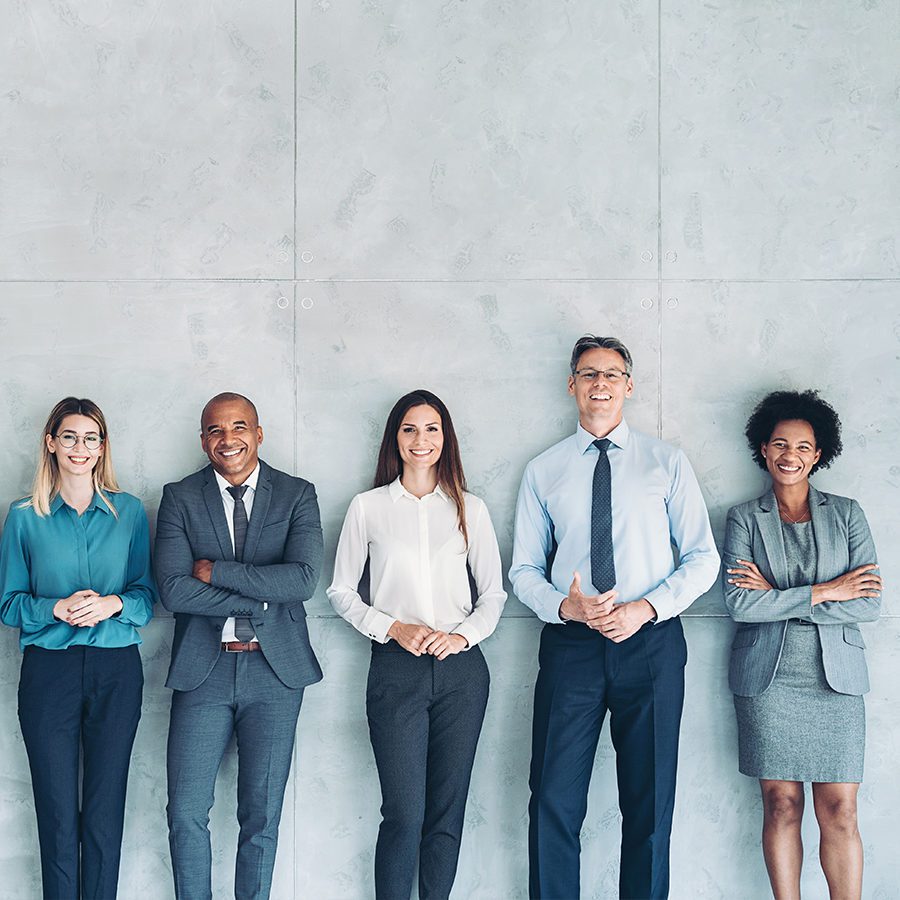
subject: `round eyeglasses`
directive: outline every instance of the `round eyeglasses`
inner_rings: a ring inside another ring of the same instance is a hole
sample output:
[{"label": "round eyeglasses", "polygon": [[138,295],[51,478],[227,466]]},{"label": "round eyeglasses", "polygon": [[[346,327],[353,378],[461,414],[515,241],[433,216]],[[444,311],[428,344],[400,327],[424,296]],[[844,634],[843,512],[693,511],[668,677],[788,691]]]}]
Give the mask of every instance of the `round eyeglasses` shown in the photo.
[{"label": "round eyeglasses", "polygon": [[93,432],[82,435],[66,431],[53,436],[63,449],[72,449],[81,441],[86,450],[93,451],[98,450],[105,440],[101,435]]}]

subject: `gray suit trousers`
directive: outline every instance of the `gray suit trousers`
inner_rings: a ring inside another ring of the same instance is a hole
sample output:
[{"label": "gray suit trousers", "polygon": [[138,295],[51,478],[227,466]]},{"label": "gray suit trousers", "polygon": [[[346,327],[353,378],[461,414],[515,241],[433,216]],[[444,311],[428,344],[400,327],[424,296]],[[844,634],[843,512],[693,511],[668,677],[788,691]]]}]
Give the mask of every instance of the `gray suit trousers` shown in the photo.
[{"label": "gray suit trousers", "polygon": [[270,894],[284,792],[290,768],[303,690],[286,687],[269,665],[262,652],[222,653],[208,678],[194,690],[173,692],[167,755],[168,787],[168,822],[177,900],[211,900],[211,846],[208,826],[218,768],[232,734],[236,734],[238,757],[237,813],[240,828],[236,860],[234,895],[238,900],[266,900]]}]

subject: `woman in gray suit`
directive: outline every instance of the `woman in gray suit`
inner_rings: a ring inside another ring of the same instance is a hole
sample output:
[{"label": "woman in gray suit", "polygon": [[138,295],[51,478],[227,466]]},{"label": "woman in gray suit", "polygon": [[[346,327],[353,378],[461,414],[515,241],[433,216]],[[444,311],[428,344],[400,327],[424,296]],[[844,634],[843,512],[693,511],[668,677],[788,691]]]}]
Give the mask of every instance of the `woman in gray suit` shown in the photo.
[{"label": "woman in gray suit", "polygon": [[740,772],[760,779],[764,807],[763,851],[774,896],[780,900],[799,898],[802,850],[800,825],[804,806],[804,782],[811,782],[815,812],[820,830],[820,858],[832,900],[861,897],[863,854],[856,818],[857,790],[862,779],[865,735],[864,694],[869,688],[862,636],[857,623],[878,618],[882,583],[877,571],[875,548],[865,517],[857,501],[818,491],[808,483],[810,474],[829,465],[842,450],[839,419],[833,408],[813,392],[778,391],[762,399],[748,421],[745,433],[756,462],[771,475],[772,488],[760,497],[729,509],[726,528],[724,589],[727,608],[738,625],[732,648],[729,676],[738,722]]}]

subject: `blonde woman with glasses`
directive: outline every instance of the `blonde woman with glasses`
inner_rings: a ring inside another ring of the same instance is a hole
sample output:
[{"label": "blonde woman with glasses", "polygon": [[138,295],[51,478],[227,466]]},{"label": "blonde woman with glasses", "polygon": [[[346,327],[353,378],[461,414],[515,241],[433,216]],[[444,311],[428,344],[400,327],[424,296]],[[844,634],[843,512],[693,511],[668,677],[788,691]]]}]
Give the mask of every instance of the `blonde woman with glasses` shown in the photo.
[{"label": "blonde woman with glasses", "polygon": [[113,468],[105,417],[93,401],[68,397],[53,407],[41,437],[38,465],[30,497],[12,503],[0,543],[0,620],[19,629],[23,659],[18,697],[20,723],[31,770],[41,855],[44,899],[71,900],[116,897],[128,768],[141,708],[143,678],[137,629],[149,622],[157,592],[151,575],[148,524],[141,500],[119,490]]}]

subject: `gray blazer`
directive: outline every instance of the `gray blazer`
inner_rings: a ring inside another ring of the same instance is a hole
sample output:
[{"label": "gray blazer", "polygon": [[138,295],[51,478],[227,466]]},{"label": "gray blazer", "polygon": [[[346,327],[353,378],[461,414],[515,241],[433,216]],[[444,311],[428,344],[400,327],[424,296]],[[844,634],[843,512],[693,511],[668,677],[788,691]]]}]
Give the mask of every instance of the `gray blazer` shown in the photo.
[{"label": "gray blazer", "polygon": [[[738,626],[732,646],[728,682],[733,693],[743,696],[760,696],[772,683],[782,651],[788,618],[800,618],[816,623],[819,632],[826,680],[832,689],[842,694],[863,695],[869,688],[863,638],[857,623],[878,619],[882,598],[864,598],[811,605],[811,585],[792,587],[786,585],[787,566],[780,518],[774,493],[770,490],[767,494],[728,510],[722,576],[726,607]],[[875,548],[865,516],[855,500],[820,492],[810,486],[809,502],[817,551],[816,583],[824,583],[859,566],[877,562]],[[738,558],[754,562],[774,589],[765,591],[740,589],[728,583],[727,569],[736,567]]]},{"label": "gray blazer", "polygon": [[[316,495],[313,484],[274,469],[262,461],[244,547],[244,561],[236,562],[219,488],[211,465],[164,489],[158,515],[155,548],[155,573],[163,606],[175,614],[175,633],[167,686],[178,691],[193,690],[207,678],[221,652],[221,632],[228,616],[249,616],[265,656],[278,678],[289,688],[300,688],[322,679],[322,673],[309,642],[304,603],[315,591],[323,559],[323,541]],[[214,560],[210,585],[192,577],[193,562],[198,559]]]}]

